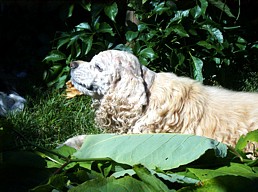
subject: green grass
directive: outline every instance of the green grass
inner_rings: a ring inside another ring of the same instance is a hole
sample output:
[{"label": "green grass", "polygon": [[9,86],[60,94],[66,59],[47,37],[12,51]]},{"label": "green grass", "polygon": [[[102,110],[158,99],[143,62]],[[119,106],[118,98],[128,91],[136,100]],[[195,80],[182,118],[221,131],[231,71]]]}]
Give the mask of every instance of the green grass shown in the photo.
[{"label": "green grass", "polygon": [[243,83],[244,84],[242,90],[244,91],[257,92],[258,90],[258,73],[256,72],[249,72]]},{"label": "green grass", "polygon": [[37,98],[27,98],[28,101],[25,108],[23,112],[18,113],[14,114],[10,114],[6,119],[1,119],[0,123],[2,127],[6,127],[5,124],[21,133],[26,139],[40,146],[48,148],[52,148],[63,142],[67,139],[73,136],[81,134],[95,134],[100,132],[94,124],[94,112],[91,107],[91,99],[87,96],[81,96],[70,99],[66,99],[62,92],[54,90],[54,91],[47,93],[39,92]]}]

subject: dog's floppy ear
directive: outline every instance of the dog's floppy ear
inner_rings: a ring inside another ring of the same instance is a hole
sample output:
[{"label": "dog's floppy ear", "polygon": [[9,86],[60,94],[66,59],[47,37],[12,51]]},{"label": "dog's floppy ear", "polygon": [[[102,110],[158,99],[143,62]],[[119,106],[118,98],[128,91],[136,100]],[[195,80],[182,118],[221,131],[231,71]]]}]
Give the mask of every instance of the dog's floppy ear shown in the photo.
[{"label": "dog's floppy ear", "polygon": [[148,93],[149,89],[153,82],[155,75],[156,74],[147,68],[141,65],[137,57],[130,53],[123,51],[113,50],[109,50],[100,53],[99,56],[106,59],[102,62],[107,62],[111,67],[112,71],[113,70],[111,78],[111,85],[108,93],[116,93],[113,99],[118,100],[123,103],[129,103],[126,105],[139,106],[143,106],[148,104]]},{"label": "dog's floppy ear", "polygon": [[131,55],[130,54],[128,59],[128,55],[119,56],[121,55],[115,57],[113,61],[114,62],[115,62],[116,73],[115,78],[116,79],[111,91],[117,93],[116,95],[117,99],[122,101],[123,102],[128,102],[129,105],[136,105],[140,106],[147,105],[147,100],[146,84],[143,79],[141,67],[138,60],[135,56]]},{"label": "dog's floppy ear", "polygon": [[128,102],[129,105],[138,105],[142,106],[147,105],[147,96],[146,89],[143,78],[139,76],[137,76],[129,70],[122,67],[117,71],[119,78],[118,78],[113,91],[117,92],[116,96],[120,98],[115,98],[122,101],[123,102]]},{"label": "dog's floppy ear", "polygon": [[121,52],[119,56],[115,58],[115,62],[118,63],[119,66],[125,68],[129,73],[129,71],[135,75],[137,77],[143,78],[142,79],[145,86],[146,92],[150,88],[154,80],[155,76],[155,72],[152,71],[143,65],[141,65],[137,57],[127,52],[123,52],[121,55]]}]

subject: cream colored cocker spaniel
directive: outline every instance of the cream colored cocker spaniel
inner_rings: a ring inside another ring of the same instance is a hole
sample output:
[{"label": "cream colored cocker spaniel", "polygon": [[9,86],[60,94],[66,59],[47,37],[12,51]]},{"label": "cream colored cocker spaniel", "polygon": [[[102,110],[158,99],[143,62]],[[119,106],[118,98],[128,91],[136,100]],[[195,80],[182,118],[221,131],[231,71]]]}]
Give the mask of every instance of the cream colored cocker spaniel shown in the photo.
[{"label": "cream colored cocker spaniel", "polygon": [[116,133],[176,133],[193,134],[208,137],[230,145],[234,146],[240,136],[258,128],[258,94],[254,93],[235,92],[215,87],[205,86],[198,82],[189,78],[183,77],[179,77],[172,73],[156,73],[144,66],[140,64],[138,59],[132,54],[127,52],[115,50],[104,51],[93,57],[90,62],[78,61],[71,62],[71,82],[80,92],[93,98],[93,104],[96,109],[96,124],[107,132]]}]

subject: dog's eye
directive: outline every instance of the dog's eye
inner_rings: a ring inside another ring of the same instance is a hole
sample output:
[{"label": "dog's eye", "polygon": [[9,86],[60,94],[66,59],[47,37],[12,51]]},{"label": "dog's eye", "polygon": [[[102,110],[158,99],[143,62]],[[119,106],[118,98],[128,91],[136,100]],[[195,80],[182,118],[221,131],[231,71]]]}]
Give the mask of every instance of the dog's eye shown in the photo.
[{"label": "dog's eye", "polygon": [[98,64],[95,64],[95,68],[100,72],[104,71],[103,70]]}]

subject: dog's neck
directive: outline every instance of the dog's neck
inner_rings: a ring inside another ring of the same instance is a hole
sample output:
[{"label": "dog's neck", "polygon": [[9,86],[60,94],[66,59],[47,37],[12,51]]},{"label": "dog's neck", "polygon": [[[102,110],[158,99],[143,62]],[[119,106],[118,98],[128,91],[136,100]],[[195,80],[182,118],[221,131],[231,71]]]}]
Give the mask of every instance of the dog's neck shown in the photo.
[{"label": "dog's neck", "polygon": [[146,84],[146,88],[149,90],[153,83],[156,75],[157,74],[146,67],[142,65],[141,68],[142,72],[142,76]]}]

